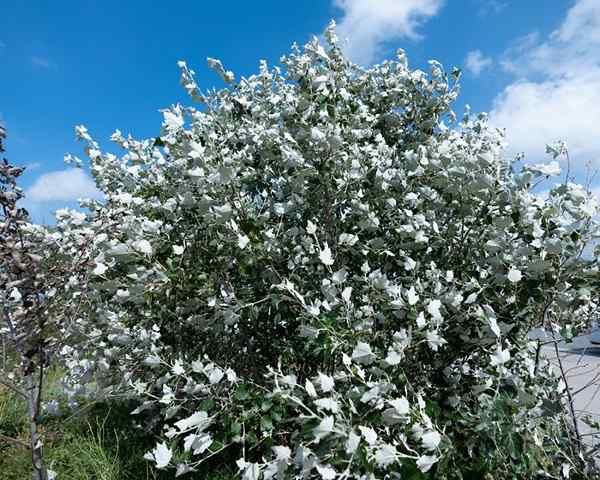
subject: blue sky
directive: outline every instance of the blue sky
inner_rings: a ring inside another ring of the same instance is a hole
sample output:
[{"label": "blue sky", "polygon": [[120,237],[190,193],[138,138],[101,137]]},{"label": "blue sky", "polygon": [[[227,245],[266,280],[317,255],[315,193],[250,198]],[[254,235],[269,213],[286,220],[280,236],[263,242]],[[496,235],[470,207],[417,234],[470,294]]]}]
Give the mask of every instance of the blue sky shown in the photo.
[{"label": "blue sky", "polygon": [[159,109],[177,102],[187,103],[187,97],[179,84],[178,60],[185,60],[196,71],[201,87],[221,86],[219,79],[206,68],[206,56],[216,57],[239,76],[254,73],[261,58],[274,65],[294,41],[304,43],[313,35],[319,35],[332,17],[338,24],[340,38],[351,38],[345,50],[358,63],[371,64],[392,56],[397,47],[405,48],[412,66],[424,68],[430,58],[464,69],[458,112],[468,102],[475,111],[489,111],[494,122],[507,128],[512,151],[524,151],[532,161],[543,161],[544,144],[562,137],[567,140],[581,181],[588,160],[600,165],[600,0],[548,0],[350,0],[230,2],[191,1],[169,2],[62,1],[58,2],[4,0],[0,22],[0,120],[8,126],[7,158],[30,167],[22,182],[29,196],[28,205],[36,221],[49,221],[52,210],[74,202],[78,196],[94,195],[93,184],[85,172],[73,170],[62,162],[65,152],[81,155],[81,147],[74,139],[74,125],[84,124],[103,147],[112,148],[107,138],[117,128],[138,138],[157,135],[162,119]]}]

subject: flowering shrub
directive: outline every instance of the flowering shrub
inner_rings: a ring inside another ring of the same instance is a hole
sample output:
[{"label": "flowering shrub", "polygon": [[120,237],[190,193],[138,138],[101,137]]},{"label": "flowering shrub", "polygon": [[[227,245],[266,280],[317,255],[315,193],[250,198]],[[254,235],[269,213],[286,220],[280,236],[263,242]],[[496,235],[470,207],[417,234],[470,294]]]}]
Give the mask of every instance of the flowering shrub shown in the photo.
[{"label": "flowering shrub", "polygon": [[200,108],[175,105],[165,110],[161,136],[139,142],[116,131],[112,139],[127,152],[120,157],[102,151],[83,126],[76,133],[86,143],[94,179],[107,196],[104,203],[89,203],[89,220],[76,212],[60,211],[57,235],[64,239],[88,232],[92,241],[88,276],[77,285],[88,307],[72,334],[82,342],[62,350],[72,395],[126,394],[140,401],[134,413],[139,424],[161,437],[146,457],[158,469],[175,469],[177,474],[232,467],[245,479],[294,478],[481,478],[494,471],[494,478],[532,478],[538,475],[580,475],[587,469],[574,425],[568,426],[561,404],[565,384],[527,335],[534,326],[565,335],[585,325],[595,313],[597,262],[583,259],[583,250],[597,234],[595,199],[567,177],[544,198],[531,190],[550,175],[561,175],[559,162],[520,168],[503,155],[504,133],[488,125],[484,114],[456,121],[451,106],[458,94],[458,70],[448,74],[433,60],[430,74],[409,68],[404,54],[367,70],[350,63],[342,56],[332,24],[326,33],[326,48],[315,39],[282,59],[282,68],[261,64],[259,74],[237,80],[217,59],[207,62],[228,85],[224,90],[201,93],[187,64],[180,62],[183,86]]}]

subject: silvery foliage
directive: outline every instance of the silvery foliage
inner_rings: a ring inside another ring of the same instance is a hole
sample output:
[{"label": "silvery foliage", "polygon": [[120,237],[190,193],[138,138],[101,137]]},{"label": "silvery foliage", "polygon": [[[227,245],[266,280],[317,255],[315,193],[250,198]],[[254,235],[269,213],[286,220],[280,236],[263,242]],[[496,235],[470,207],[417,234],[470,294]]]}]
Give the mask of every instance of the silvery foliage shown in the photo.
[{"label": "silvery foliage", "polygon": [[[29,223],[28,212],[19,204],[24,195],[17,182],[25,170],[2,159],[0,163],[0,300],[2,307],[0,315],[0,386],[9,389],[27,404],[27,421],[29,428],[29,443],[35,479],[42,480],[53,478],[54,473],[44,466],[42,422],[42,395],[45,388],[45,375],[55,353],[65,342],[69,342],[73,333],[72,322],[77,322],[75,310],[81,302],[79,279],[87,277],[87,266],[85,234],[90,229],[78,229],[75,237],[64,235],[56,236],[46,228]],[[3,143],[6,130],[0,125],[0,152],[4,152]],[[22,445],[21,440],[3,436],[3,439]]]},{"label": "silvery foliage", "polygon": [[[178,474],[196,471],[222,454],[236,455],[241,478],[377,478],[404,468],[432,472],[444,465],[458,447],[462,421],[492,410],[498,399],[508,397],[518,406],[511,419],[522,441],[544,448],[561,432],[563,413],[546,408],[559,400],[565,385],[526,334],[536,325],[561,334],[577,331],[595,312],[597,264],[582,258],[584,247],[597,236],[595,200],[581,187],[565,180],[544,198],[531,189],[561,169],[555,164],[518,168],[503,155],[504,132],[489,126],[484,114],[456,121],[450,106],[458,95],[457,70],[448,76],[439,63],[432,61],[430,74],[409,68],[404,53],[368,70],[348,62],[339,50],[333,23],[326,32],[327,47],[315,39],[282,58],[283,69],[261,63],[259,74],[237,80],[218,60],[208,61],[228,87],[201,94],[192,70],[181,61],[182,85],[201,108],[173,106],[165,110],[160,138],[138,141],[117,132],[111,138],[127,152],[121,157],[102,151],[83,126],[76,133],[86,143],[94,179],[107,196],[104,204],[91,202],[88,221],[75,212],[60,212],[59,232],[94,231],[90,277],[85,293],[91,308],[78,327],[86,341],[61,353],[70,370],[69,391],[74,395],[127,394],[139,400],[136,418],[163,438],[145,457],[158,468],[176,468]],[[562,464],[577,465],[558,449],[541,467],[555,473]],[[484,424],[461,440],[466,451],[478,451]]]}]

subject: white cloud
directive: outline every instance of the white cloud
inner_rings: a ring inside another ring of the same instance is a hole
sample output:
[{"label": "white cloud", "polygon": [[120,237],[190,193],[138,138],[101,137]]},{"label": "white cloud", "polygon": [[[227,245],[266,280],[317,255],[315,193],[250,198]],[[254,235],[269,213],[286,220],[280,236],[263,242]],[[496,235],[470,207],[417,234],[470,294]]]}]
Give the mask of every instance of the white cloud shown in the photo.
[{"label": "white cloud", "polygon": [[42,68],[47,69],[51,68],[53,66],[52,62],[48,59],[43,57],[36,56],[32,56],[31,58],[31,62],[34,67]]},{"label": "white cloud", "polygon": [[513,152],[524,152],[531,161],[538,161],[543,156],[545,144],[560,139],[566,139],[578,181],[583,179],[587,162],[592,162],[596,167],[600,167],[600,69],[600,3],[596,0],[578,0],[568,12],[560,27],[543,40],[536,32],[520,39],[514,47],[508,50],[502,63],[505,70],[517,75],[517,79],[495,98],[490,116],[492,124],[507,128],[507,139]]},{"label": "white cloud", "polygon": [[491,58],[486,56],[479,50],[469,51],[465,60],[465,66],[467,70],[475,76],[479,76],[482,71],[492,66],[493,62]]},{"label": "white cloud", "polygon": [[[438,13],[445,0],[334,0],[334,4],[344,12],[338,23],[337,33],[343,45],[343,49],[350,59],[359,64],[370,65],[382,57],[381,49],[385,43],[402,38],[414,40],[421,38],[416,29],[425,21]],[[346,45],[345,39],[350,40]]]},{"label": "white cloud", "polygon": [[96,187],[94,181],[81,169],[72,168],[64,170],[51,172],[39,176],[33,184],[25,192],[25,198],[31,202],[73,201],[82,198],[101,198],[102,194]]}]

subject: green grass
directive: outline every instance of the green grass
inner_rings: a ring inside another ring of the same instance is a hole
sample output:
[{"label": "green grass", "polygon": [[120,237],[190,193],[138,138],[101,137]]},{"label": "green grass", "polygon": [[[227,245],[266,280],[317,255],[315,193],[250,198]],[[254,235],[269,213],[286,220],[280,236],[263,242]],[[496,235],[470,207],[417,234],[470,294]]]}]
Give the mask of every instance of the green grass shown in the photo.
[{"label": "green grass", "polygon": [[[44,455],[47,467],[57,472],[59,479],[86,480],[142,480],[155,478],[152,474],[149,463],[142,458],[144,453],[150,449],[152,440],[132,428],[129,414],[130,408],[126,405],[107,406],[102,404],[90,404],[87,408],[67,418],[44,418],[42,428],[44,439]],[[0,434],[28,443],[28,428],[25,403],[22,399],[7,389],[0,388]],[[29,449],[0,438],[0,477],[4,480],[23,480],[31,477],[31,457]],[[61,372],[49,372],[45,398],[58,394],[57,383]]]},{"label": "green grass", "polygon": [[[154,447],[156,442],[152,436],[134,428],[130,411],[135,407],[123,402],[110,404],[92,403],[85,405],[76,412],[69,412],[63,417],[44,417],[42,428],[44,440],[44,456],[47,467],[58,473],[58,480],[174,480],[174,469],[156,472],[152,470],[150,462],[143,459],[143,455]],[[28,443],[28,427],[25,402],[11,391],[0,386],[0,434]],[[4,440],[0,436],[0,480],[21,480],[31,478],[31,457],[29,449]],[[238,477],[233,461],[230,467],[219,465],[207,465],[198,472],[184,477],[193,480],[232,480]],[[56,398],[61,393],[59,388],[60,372],[55,370],[48,373],[44,399]]]}]

